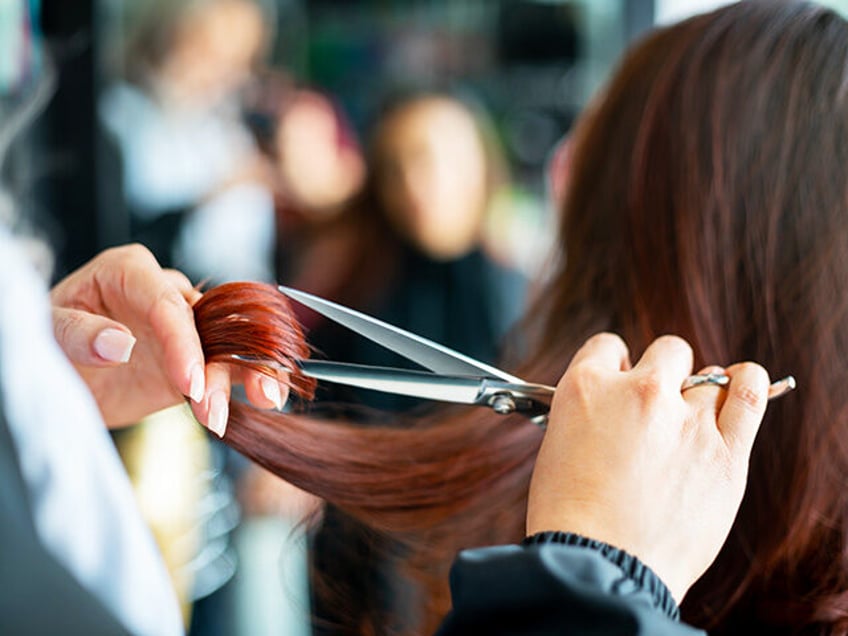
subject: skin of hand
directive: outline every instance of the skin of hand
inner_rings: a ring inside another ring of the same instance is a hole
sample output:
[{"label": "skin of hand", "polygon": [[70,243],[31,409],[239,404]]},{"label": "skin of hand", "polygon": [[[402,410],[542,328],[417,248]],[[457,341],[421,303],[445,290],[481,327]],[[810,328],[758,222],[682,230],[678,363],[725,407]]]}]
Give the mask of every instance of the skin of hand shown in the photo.
[{"label": "skin of hand", "polygon": [[261,408],[281,408],[288,396],[288,386],[261,374],[217,363],[205,365],[191,307],[201,295],[182,273],[161,268],[149,250],[138,244],[106,250],[58,283],[51,291],[54,331],[57,341],[95,397],[107,425],[111,428],[132,424],[147,415],[190,398],[192,410],[199,421],[222,437],[226,427],[231,384],[243,382],[249,401]]},{"label": "skin of hand", "polygon": [[546,432],[533,473],[528,499],[527,534],[555,530],[581,534],[610,544],[637,556],[660,576],[678,602],[715,559],[730,530],[745,491],[751,448],[766,408],[769,378],[763,367],[749,361],[725,368],[709,367],[701,372],[724,372],[732,378],[727,388],[704,384],[681,393],[682,382],[692,372],[693,349],[682,339],[666,335],[654,341],[632,369],[626,344],[616,335],[600,334],[590,338],[576,354],[557,387]]}]

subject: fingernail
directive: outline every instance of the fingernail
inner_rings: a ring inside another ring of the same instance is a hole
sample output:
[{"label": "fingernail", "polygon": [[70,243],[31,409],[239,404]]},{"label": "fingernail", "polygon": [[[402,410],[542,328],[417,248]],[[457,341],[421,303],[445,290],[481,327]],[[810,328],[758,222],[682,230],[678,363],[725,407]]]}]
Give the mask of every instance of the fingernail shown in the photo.
[{"label": "fingernail", "polygon": [[199,365],[195,365],[192,369],[190,375],[190,387],[189,396],[194,403],[198,403],[203,399],[205,380],[203,368]]},{"label": "fingernail", "polygon": [[130,358],[134,346],[136,342],[136,338],[126,332],[112,328],[107,328],[99,332],[94,341],[93,346],[95,353],[104,360],[111,362],[122,363],[127,362]]},{"label": "fingernail", "polygon": [[278,382],[270,377],[264,376],[260,378],[261,390],[267,399],[272,402],[277,410],[282,410],[282,398]]},{"label": "fingernail", "polygon": [[209,403],[209,409],[208,428],[222,439],[226,431],[228,416],[228,402],[225,394],[221,391],[216,391],[210,396]]}]

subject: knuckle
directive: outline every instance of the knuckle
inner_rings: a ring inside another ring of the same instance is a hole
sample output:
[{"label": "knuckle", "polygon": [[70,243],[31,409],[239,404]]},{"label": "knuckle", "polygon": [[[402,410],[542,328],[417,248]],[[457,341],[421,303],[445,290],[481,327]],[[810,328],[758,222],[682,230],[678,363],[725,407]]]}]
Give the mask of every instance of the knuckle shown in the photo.
[{"label": "knuckle", "polygon": [[616,343],[623,343],[622,339],[617,334],[610,332],[601,332],[596,334],[589,338],[589,342],[594,342],[603,343],[607,342]]},{"label": "knuckle", "polygon": [[77,312],[71,311],[64,311],[59,314],[55,314],[54,321],[54,333],[57,340],[61,343],[67,343],[74,339],[82,326],[82,318]]},{"label": "knuckle", "polygon": [[623,339],[617,334],[610,332],[601,332],[592,336],[586,343],[593,346],[606,347],[614,347],[626,351],[627,347]]},{"label": "knuckle", "polygon": [[104,256],[111,261],[124,261],[128,260],[135,261],[145,265],[157,263],[155,257],[149,249],[140,243],[131,243],[129,244],[112,248],[104,252]]},{"label": "knuckle", "polygon": [[677,350],[687,355],[692,355],[693,351],[691,346],[687,341],[680,337],[675,335],[667,334],[668,335],[663,335],[657,338],[656,343],[664,347]]},{"label": "knuckle", "polygon": [[175,269],[168,268],[163,270],[171,279],[175,286],[191,289],[192,285],[190,279],[182,272]]},{"label": "knuckle", "polygon": [[159,290],[150,306],[149,320],[152,325],[157,325],[163,321],[167,321],[169,316],[172,316],[174,311],[184,314],[188,316],[192,315],[192,311],[190,306],[186,300],[174,286],[166,285]]},{"label": "knuckle", "polygon": [[753,412],[759,411],[765,399],[765,394],[749,383],[745,383],[738,386],[734,392],[736,399],[742,407]]},{"label": "knuckle", "polygon": [[653,402],[659,399],[663,392],[663,387],[659,375],[654,372],[648,372],[634,377],[632,388],[635,394],[644,402]]},{"label": "knuckle", "polygon": [[768,384],[768,374],[764,367],[757,363],[751,361],[747,361],[740,364],[738,372],[755,380],[764,384]]},{"label": "knuckle", "polygon": [[563,376],[560,386],[565,391],[575,396],[580,396],[585,397],[591,394],[602,382],[602,370],[591,364],[584,363],[576,366]]}]

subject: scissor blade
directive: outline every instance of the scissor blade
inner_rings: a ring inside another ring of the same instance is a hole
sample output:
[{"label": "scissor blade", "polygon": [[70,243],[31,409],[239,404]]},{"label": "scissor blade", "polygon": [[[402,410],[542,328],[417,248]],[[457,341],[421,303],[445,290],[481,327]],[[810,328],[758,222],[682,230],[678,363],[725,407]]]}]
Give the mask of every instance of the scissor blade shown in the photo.
[{"label": "scissor blade", "polygon": [[307,293],[280,285],[279,290],[285,295],[296,300],[304,305],[386,348],[395,352],[439,374],[467,376],[482,376],[501,379],[511,383],[521,384],[523,380],[498,369],[415,334],[406,331],[360,312]]},{"label": "scissor blade", "polygon": [[378,367],[318,360],[298,361],[298,366],[305,375],[321,380],[385,392],[427,399],[469,404],[476,404],[484,381],[479,378],[452,377],[438,376],[427,372],[383,367]]}]

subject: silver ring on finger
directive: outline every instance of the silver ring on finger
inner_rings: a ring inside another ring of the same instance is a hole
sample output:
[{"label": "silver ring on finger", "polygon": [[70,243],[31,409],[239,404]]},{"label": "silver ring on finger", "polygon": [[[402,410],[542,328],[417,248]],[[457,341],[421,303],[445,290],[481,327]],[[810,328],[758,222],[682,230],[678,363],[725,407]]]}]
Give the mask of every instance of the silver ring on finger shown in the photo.
[{"label": "silver ring on finger", "polygon": [[700,386],[711,385],[725,387],[730,383],[730,377],[724,374],[718,373],[709,373],[707,374],[697,374],[688,376],[684,381],[681,387],[681,392],[685,391],[692,388]]}]

